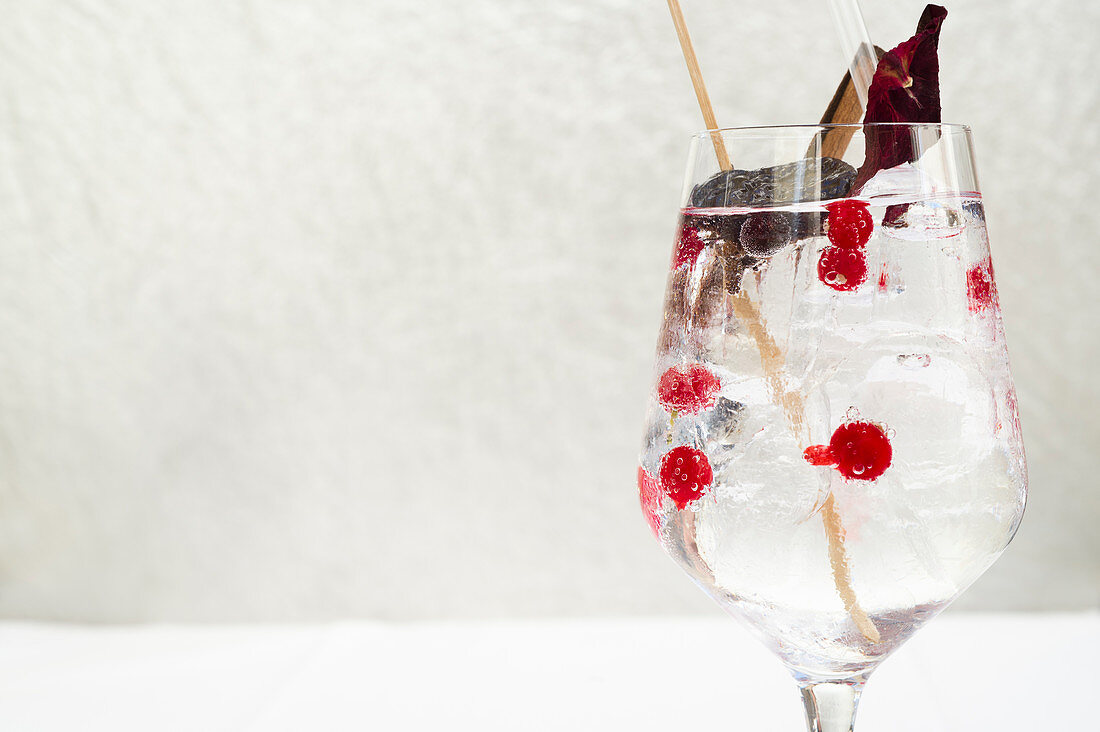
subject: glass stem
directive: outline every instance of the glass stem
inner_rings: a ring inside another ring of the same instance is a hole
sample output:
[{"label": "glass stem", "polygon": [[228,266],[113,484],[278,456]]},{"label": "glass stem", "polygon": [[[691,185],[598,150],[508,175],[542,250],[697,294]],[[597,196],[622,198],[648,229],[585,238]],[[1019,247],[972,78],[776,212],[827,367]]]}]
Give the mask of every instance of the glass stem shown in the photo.
[{"label": "glass stem", "polygon": [[809,732],[852,732],[860,695],[864,684],[864,680],[848,680],[850,681],[811,683],[802,686],[802,695],[807,718]]}]

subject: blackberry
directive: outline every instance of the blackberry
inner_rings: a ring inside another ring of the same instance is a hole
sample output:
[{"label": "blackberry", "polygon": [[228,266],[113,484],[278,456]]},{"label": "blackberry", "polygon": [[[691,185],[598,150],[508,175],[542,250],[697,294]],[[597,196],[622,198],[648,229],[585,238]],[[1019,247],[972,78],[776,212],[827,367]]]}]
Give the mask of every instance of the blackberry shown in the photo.
[{"label": "blackberry", "polygon": [[[693,189],[690,199],[691,206],[698,208],[714,208],[790,204],[800,202],[836,199],[846,195],[856,174],[856,169],[839,159],[826,158],[808,158],[795,162],[752,170],[737,169],[721,172]],[[817,189],[820,182],[820,196]]]},{"label": "blackberry", "polygon": [[749,215],[740,230],[739,241],[746,253],[755,257],[769,257],[791,242],[794,234],[794,216],[784,212],[761,212]]},{"label": "blackberry", "polygon": [[704,213],[691,213],[685,217],[685,226],[689,225],[695,228],[705,245],[713,250],[721,264],[721,279],[730,295],[737,292],[746,267],[755,264],[758,260],[747,253],[739,240],[743,226],[749,217],[745,215],[708,215]]},{"label": "blackberry", "polygon": [[728,242],[735,242],[739,240],[740,229],[747,217],[742,215],[696,215],[690,216],[700,233],[707,244],[718,245],[723,241]]}]

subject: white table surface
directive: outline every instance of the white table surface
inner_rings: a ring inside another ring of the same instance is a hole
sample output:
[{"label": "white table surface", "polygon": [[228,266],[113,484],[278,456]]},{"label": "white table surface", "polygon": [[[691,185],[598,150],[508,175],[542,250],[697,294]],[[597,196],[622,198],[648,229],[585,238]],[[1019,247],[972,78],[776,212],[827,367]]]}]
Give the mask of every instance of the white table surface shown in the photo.
[{"label": "white table surface", "polygon": [[[796,688],[779,663],[731,619],[694,619],[405,624],[346,623],[317,626],[138,626],[104,627],[0,623],[0,731],[173,731],[506,730],[706,730],[798,732],[804,729]],[[1100,615],[971,615],[959,613],[937,619],[882,665],[868,684],[859,716],[858,732],[1096,731]]]}]

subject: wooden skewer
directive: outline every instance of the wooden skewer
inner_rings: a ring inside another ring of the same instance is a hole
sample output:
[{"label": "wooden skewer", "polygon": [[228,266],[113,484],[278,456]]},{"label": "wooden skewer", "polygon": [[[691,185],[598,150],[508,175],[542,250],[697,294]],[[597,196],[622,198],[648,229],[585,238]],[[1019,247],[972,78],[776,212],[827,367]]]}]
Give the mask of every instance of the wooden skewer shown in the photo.
[{"label": "wooden skewer", "polygon": [[861,633],[869,640],[876,643],[881,639],[879,631],[859,603],[851,583],[849,563],[844,544],[844,531],[839,512],[836,506],[834,495],[831,490],[822,506],[822,516],[826,531],[829,559],[837,590],[846,610]]},{"label": "wooden skewer", "polygon": [[[784,359],[782,353],[769,334],[756,306],[744,293],[739,293],[732,297],[733,312],[745,326],[757,345],[766,379],[773,392],[780,401],[796,439],[801,439],[804,405],[801,395],[786,388]],[[849,564],[844,544],[844,530],[831,490],[823,506],[822,513],[834,583],[846,610],[861,633],[872,642],[879,642],[880,635],[873,622],[860,605],[851,583]],[[668,4],[704,121],[710,131],[719,165],[723,171],[732,170],[732,165],[716,120],[678,0],[667,0]],[[824,115],[831,121],[854,114],[849,99],[856,93],[848,73]],[[835,157],[841,156],[852,136],[848,134],[829,142],[831,151],[839,150]],[[856,117],[851,121],[858,121],[860,108],[856,97]]]},{"label": "wooden skewer", "polygon": [[717,132],[718,126],[710,99],[703,80],[698,60],[694,50],[678,0],[667,0],[668,5],[696,95],[707,129],[713,131],[711,137],[720,168],[724,171],[732,170],[732,166],[721,133]]}]

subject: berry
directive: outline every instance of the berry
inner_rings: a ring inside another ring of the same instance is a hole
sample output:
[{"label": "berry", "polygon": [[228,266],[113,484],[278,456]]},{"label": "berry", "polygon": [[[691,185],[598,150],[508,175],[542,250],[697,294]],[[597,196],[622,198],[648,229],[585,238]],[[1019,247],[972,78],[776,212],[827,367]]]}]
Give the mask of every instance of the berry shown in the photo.
[{"label": "berry", "polygon": [[682,510],[692,501],[702,497],[713,481],[713,473],[706,455],[701,451],[688,446],[676,446],[663,456],[660,467],[660,483],[663,493],[671,498],[677,508]]},{"label": "berry", "polygon": [[835,246],[842,248],[859,248],[865,246],[869,240],[873,231],[873,220],[866,203],[850,199],[844,199],[828,204],[827,235],[830,242]]},{"label": "berry", "polygon": [[970,311],[975,313],[994,308],[998,305],[996,286],[993,276],[991,259],[986,260],[970,268],[967,273],[967,287],[968,307]]},{"label": "berry", "polygon": [[866,280],[867,272],[866,255],[862,249],[845,249],[837,247],[825,247],[822,251],[817,267],[819,279],[830,288],[840,291],[854,291]]},{"label": "berry", "polygon": [[720,274],[721,280],[730,294],[736,294],[746,269],[758,261],[746,253],[740,243],[740,231],[748,216],[744,215],[685,213],[684,220],[692,222],[708,247],[712,247],[716,258],[720,263],[720,268],[710,270],[716,274]]},{"label": "berry", "polygon": [[825,157],[821,158],[812,157],[785,164],[752,170],[735,169],[721,172],[694,188],[690,198],[690,206],[698,208],[726,208],[740,206],[759,206],[817,200],[837,199],[847,194],[856,175],[856,169],[838,158]]},{"label": "berry", "polygon": [[782,212],[761,212],[751,214],[740,230],[739,237],[740,244],[748,254],[758,257],[767,257],[773,255],[793,240],[793,216]]},{"label": "berry", "polygon": [[659,379],[657,390],[659,402],[670,411],[690,413],[695,413],[713,404],[716,392],[720,389],[720,381],[702,364],[694,363],[669,368]]},{"label": "berry", "polygon": [[661,497],[660,487],[656,479],[643,468],[639,466],[637,473],[637,480],[640,502],[643,513],[654,535],[658,534],[659,522],[659,513]]},{"label": "berry", "polygon": [[681,232],[673,258],[673,270],[685,265],[693,265],[706,245],[695,227],[684,227]]},{"label": "berry", "polygon": [[684,227],[694,227],[705,245],[713,244],[717,245],[721,242],[737,242],[741,226],[747,217],[743,215],[725,214],[715,214],[705,211],[684,212]]},{"label": "berry", "polygon": [[804,459],[816,466],[833,465],[845,478],[860,480],[873,480],[881,476],[890,465],[892,460],[892,449],[887,434],[880,425],[864,421],[855,421],[843,424],[835,430],[828,445],[816,445],[808,447],[804,452]]},{"label": "berry", "polygon": [[858,421],[844,424],[837,428],[830,441],[829,447],[837,468],[847,479],[873,480],[879,477],[892,462],[892,449],[888,438],[882,427],[870,422]]}]

